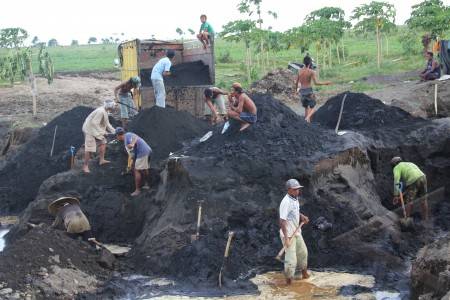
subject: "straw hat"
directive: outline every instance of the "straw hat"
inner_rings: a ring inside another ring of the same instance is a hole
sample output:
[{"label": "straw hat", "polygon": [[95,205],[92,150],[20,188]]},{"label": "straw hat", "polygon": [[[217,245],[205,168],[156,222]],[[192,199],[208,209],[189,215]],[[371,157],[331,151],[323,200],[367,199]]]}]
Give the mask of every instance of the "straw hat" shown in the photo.
[{"label": "straw hat", "polygon": [[79,205],[81,203],[80,202],[77,198],[71,197],[61,197],[51,202],[48,206],[48,210],[50,214],[55,215],[57,214],[59,209],[67,203],[71,204],[75,204]]}]

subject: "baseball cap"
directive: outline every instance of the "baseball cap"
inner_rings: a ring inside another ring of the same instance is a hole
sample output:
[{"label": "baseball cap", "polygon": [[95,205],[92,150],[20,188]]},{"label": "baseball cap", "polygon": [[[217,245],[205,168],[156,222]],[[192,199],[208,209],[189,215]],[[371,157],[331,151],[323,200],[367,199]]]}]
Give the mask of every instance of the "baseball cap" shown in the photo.
[{"label": "baseball cap", "polygon": [[115,130],[115,134],[117,135],[124,134],[125,132],[125,130],[121,127],[117,127]]},{"label": "baseball cap", "polygon": [[297,181],[299,180],[293,179],[289,179],[286,183],[286,188],[289,189],[298,189],[304,187]]}]

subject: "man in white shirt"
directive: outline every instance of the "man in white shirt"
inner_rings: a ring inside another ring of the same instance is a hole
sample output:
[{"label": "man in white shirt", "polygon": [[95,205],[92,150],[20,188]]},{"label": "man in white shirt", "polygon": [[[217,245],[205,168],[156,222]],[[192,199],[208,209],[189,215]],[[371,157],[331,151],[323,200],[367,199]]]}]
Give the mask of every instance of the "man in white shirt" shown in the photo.
[{"label": "man in white shirt", "polygon": [[154,91],[156,103],[157,106],[165,108],[165,103],[166,95],[163,76],[170,76],[171,74],[170,69],[172,65],[172,61],[175,56],[175,51],[171,49],[166,52],[166,57],[160,59],[154,66],[152,70],[151,77],[152,84]]},{"label": "man in white shirt", "polygon": [[308,250],[301,234],[301,230],[299,230],[294,234],[301,221],[306,224],[309,223],[309,218],[306,216],[300,213],[300,208],[298,200],[302,187],[296,179],[289,179],[286,183],[287,192],[286,196],[282,199],[279,209],[280,219],[280,235],[282,242],[286,247],[284,269],[287,285],[291,284],[295,274],[296,266],[302,273],[302,279],[310,278],[307,272],[307,264]]},{"label": "man in white shirt", "polygon": [[109,100],[104,102],[104,105],[96,109],[88,115],[83,125],[82,130],[85,136],[85,154],[84,158],[83,171],[86,173],[90,173],[89,166],[90,154],[91,152],[95,153],[98,145],[99,153],[99,164],[101,165],[109,163],[110,161],[105,160],[106,142],[105,134],[110,133],[115,133],[115,129],[114,129],[109,122],[108,112],[113,112],[117,104],[113,101]]}]

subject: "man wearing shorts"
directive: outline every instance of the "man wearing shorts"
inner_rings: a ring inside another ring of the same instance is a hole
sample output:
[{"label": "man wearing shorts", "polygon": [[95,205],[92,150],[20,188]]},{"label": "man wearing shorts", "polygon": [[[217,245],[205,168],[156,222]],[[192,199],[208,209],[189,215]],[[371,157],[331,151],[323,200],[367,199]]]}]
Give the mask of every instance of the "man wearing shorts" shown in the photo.
[{"label": "man wearing shorts", "polygon": [[207,21],[207,16],[203,14],[200,17],[201,22],[201,26],[198,34],[197,37],[203,45],[203,49],[207,49],[208,45],[209,45],[213,44],[214,38],[214,31],[212,27]]},{"label": "man wearing shorts", "polygon": [[226,118],[227,111],[226,111],[224,95],[228,95],[228,93],[216,87],[211,87],[213,88],[208,88],[204,90],[205,104],[205,116],[210,119],[211,124],[216,124],[219,114],[224,118]]},{"label": "man wearing shorts", "polygon": [[406,217],[410,217],[413,210],[413,202],[417,199],[421,198],[422,218],[424,221],[428,221],[428,204],[426,194],[427,196],[427,184],[426,175],[420,170],[418,166],[410,162],[403,162],[400,157],[395,157],[390,161],[393,168],[394,182],[394,195],[393,204],[395,205],[399,202],[400,182],[402,182],[405,189],[404,192],[404,199],[406,207]]},{"label": "man wearing shorts", "polygon": [[141,85],[141,80],[139,76],[135,76],[122,83],[114,89],[115,99],[116,102],[120,103],[120,114],[122,125],[126,129],[129,118],[134,116],[137,112],[135,104],[133,100],[133,95],[137,94]]},{"label": "man wearing shorts", "polygon": [[311,122],[311,118],[314,112],[314,108],[316,104],[315,96],[312,87],[312,81],[316,85],[329,85],[333,83],[329,82],[318,82],[316,78],[316,74],[312,67],[312,60],[309,56],[305,56],[303,61],[304,65],[302,69],[300,70],[296,79],[295,84],[294,91],[297,92],[300,84],[300,92],[299,90],[302,105],[305,109],[305,120],[309,123]]},{"label": "man wearing shorts", "polygon": [[126,132],[123,128],[118,127],[115,132],[118,140],[124,142],[125,147],[126,151],[134,157],[134,168],[135,186],[135,190],[130,196],[138,196],[141,192],[141,188],[145,189],[149,189],[149,158],[152,152],[151,148],[142,138],[135,134],[130,132]]},{"label": "man wearing shorts", "polygon": [[104,102],[104,105],[96,109],[88,115],[83,125],[82,130],[84,134],[85,138],[85,154],[84,158],[83,171],[86,173],[90,173],[89,167],[90,153],[95,153],[98,146],[99,152],[99,165],[103,165],[109,163],[110,161],[105,160],[106,142],[105,134],[110,133],[114,133],[115,129],[111,125],[109,122],[108,112],[112,113],[114,110],[116,105],[113,101],[109,100]]},{"label": "man wearing shorts", "polygon": [[257,121],[257,109],[255,104],[249,96],[243,92],[242,86],[238,83],[234,83],[232,86],[232,92],[229,96],[229,104],[228,117],[235,119],[241,122],[241,126],[240,131],[243,131],[249,127]]}]

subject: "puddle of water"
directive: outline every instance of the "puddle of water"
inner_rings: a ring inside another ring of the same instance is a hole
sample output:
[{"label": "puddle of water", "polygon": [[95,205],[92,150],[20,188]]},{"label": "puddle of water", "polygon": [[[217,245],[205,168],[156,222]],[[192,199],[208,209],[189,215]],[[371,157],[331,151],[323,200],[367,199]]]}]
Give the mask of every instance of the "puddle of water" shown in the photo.
[{"label": "puddle of water", "polygon": [[5,243],[4,236],[8,233],[10,229],[8,229],[0,227],[0,252],[3,251],[4,247],[5,247]]}]

